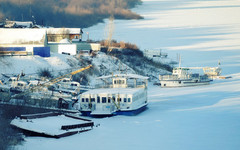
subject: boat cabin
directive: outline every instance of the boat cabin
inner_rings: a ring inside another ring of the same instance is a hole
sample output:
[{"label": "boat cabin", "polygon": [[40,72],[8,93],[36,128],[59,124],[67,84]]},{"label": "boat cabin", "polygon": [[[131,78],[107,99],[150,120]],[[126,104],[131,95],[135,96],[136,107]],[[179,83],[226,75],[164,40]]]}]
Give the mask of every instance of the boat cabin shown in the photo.
[{"label": "boat cabin", "polygon": [[57,90],[62,92],[63,93],[75,95],[80,93],[80,87],[81,87],[80,83],[75,81],[71,81],[71,79],[69,78],[64,78],[63,80],[58,83],[60,84],[57,84]]},{"label": "boat cabin", "polygon": [[27,84],[28,86],[27,82],[23,81],[17,81],[16,86],[10,88],[10,91],[16,93],[18,93],[22,92],[27,89]]},{"label": "boat cabin", "polygon": [[113,82],[113,88],[126,88],[127,86],[127,79],[126,78],[116,77],[118,78],[113,78],[112,84]]},{"label": "boat cabin", "polygon": [[186,77],[188,74],[189,69],[187,68],[183,68],[179,67],[177,68],[173,68],[172,75],[176,75],[178,78]]},{"label": "boat cabin", "polygon": [[10,87],[15,87],[17,85],[17,81],[18,81],[17,77],[10,77],[7,83]]}]

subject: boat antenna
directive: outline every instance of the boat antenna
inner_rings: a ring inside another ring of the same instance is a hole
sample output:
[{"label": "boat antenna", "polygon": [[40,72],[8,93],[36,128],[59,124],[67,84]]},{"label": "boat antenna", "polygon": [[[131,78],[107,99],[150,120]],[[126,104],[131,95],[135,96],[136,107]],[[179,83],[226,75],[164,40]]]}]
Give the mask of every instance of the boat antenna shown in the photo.
[{"label": "boat antenna", "polygon": [[218,60],[218,67],[221,65],[220,60]]},{"label": "boat antenna", "polygon": [[179,53],[179,69],[181,66],[181,55]]}]

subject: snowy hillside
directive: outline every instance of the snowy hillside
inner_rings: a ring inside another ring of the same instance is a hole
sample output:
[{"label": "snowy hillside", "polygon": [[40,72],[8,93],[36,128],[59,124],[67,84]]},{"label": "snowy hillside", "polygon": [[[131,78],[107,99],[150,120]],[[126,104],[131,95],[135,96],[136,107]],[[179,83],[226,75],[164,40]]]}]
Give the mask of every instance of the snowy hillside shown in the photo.
[{"label": "snowy hillside", "polygon": [[[99,54],[94,57],[89,56],[85,56],[77,57],[66,55],[52,53],[50,58],[45,58],[37,56],[26,56],[2,57],[1,60],[2,65],[0,67],[0,73],[5,74],[10,76],[19,74],[22,72],[30,76],[38,74],[39,70],[44,69],[48,69],[55,77],[72,72],[82,67],[86,67],[88,65],[93,65],[92,71],[87,71],[82,74],[86,73],[88,82],[94,84],[95,80],[94,79],[99,76],[122,72],[123,73],[137,73],[133,69],[115,57],[104,54],[106,53],[99,52]],[[159,73],[166,73],[167,71],[160,69],[156,72],[151,71],[151,67],[145,67],[142,73],[154,76],[155,81],[158,77]]]}]

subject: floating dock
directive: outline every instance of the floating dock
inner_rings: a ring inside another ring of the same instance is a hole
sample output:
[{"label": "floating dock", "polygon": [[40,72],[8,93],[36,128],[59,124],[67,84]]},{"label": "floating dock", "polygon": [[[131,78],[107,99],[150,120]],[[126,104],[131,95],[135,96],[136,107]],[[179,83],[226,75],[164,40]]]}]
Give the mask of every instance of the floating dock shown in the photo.
[{"label": "floating dock", "polygon": [[71,114],[66,114],[50,112],[51,113],[43,113],[37,114],[23,115],[19,116],[12,120],[10,124],[15,127],[22,129],[24,131],[26,131],[32,135],[38,135],[48,137],[60,138],[87,131],[93,129],[94,124],[95,123],[90,120],[78,117]]}]

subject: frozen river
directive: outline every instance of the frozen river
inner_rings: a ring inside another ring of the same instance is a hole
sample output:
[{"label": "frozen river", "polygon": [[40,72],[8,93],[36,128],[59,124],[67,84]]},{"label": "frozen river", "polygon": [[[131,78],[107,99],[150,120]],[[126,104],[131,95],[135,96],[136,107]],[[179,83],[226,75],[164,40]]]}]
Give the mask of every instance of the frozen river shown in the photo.
[{"label": "frozen river", "polygon": [[[228,0],[224,1],[220,0],[203,1],[185,0],[145,0],[142,5],[132,10],[145,17],[145,20],[132,20],[128,21],[120,20],[115,20],[115,27],[113,39],[120,41],[135,43],[142,49],[161,49],[170,54],[170,57],[175,58],[177,53],[182,56],[182,66],[216,66],[220,59],[223,71],[223,75],[229,75],[233,78],[225,80],[216,80],[211,84],[206,86],[179,88],[161,88],[150,84],[148,92],[149,105],[147,110],[136,116],[118,116],[101,119],[92,119],[101,125],[89,132],[84,133],[60,139],[53,139],[38,137],[27,137],[22,146],[16,148],[27,150],[58,149],[58,150],[73,149],[104,150],[239,150],[240,144],[240,54],[240,0]],[[105,31],[106,24],[102,23],[83,30],[88,33],[91,39],[99,40],[103,39]]]}]

